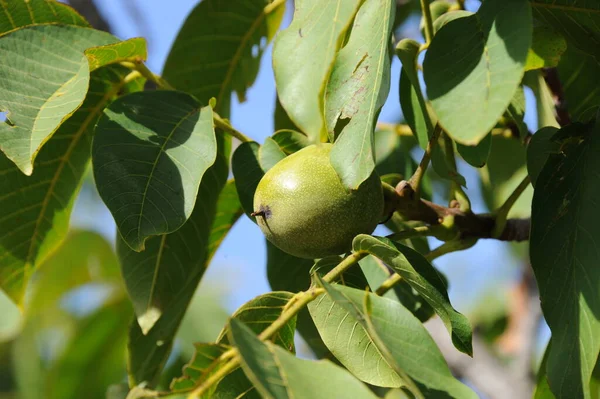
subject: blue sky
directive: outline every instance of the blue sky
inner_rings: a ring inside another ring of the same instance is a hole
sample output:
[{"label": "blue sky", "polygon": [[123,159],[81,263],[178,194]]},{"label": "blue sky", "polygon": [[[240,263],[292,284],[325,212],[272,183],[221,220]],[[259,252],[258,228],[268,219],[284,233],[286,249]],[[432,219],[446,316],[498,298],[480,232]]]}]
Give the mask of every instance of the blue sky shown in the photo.
[{"label": "blue sky", "polygon": [[[227,291],[226,306],[231,311],[253,297],[269,290],[265,275],[265,248],[264,239],[259,229],[244,215],[231,231],[215,256],[201,287],[231,285]],[[159,74],[170,47],[180,27],[188,14],[198,2],[197,0],[96,0],[102,13],[112,24],[116,35],[123,39],[144,35],[148,39],[149,51],[148,66]],[[458,310],[467,312],[472,304],[494,288],[506,287],[518,273],[518,262],[511,254],[506,244],[492,240],[482,240],[473,249],[448,255],[436,262],[436,266],[446,273],[450,281],[450,296]],[[239,105],[234,97],[231,121],[234,126],[260,143],[273,132],[273,102],[275,90],[269,49],[263,57],[260,72],[254,85],[247,93],[247,102]],[[91,198],[89,192],[85,192],[74,213],[73,224],[78,227],[86,227],[101,231],[112,241],[115,236],[115,230],[111,215],[101,204]],[[380,121],[395,122],[401,117],[398,96],[397,84],[399,77],[400,64],[395,58],[392,65],[392,88],[386,104],[380,115]],[[467,178],[469,190],[468,194],[472,197],[474,211],[487,212],[479,194],[476,171],[472,168],[460,164],[460,170]],[[416,17],[402,33],[421,41]],[[138,24],[127,11],[126,1],[142,11],[143,24]],[[534,132],[536,127],[532,112],[528,112],[526,120]],[[529,92],[527,104],[529,110],[535,110],[535,105]],[[289,8],[283,26],[288,24],[291,18],[291,12]],[[377,232],[385,235],[385,230],[381,228]]]}]

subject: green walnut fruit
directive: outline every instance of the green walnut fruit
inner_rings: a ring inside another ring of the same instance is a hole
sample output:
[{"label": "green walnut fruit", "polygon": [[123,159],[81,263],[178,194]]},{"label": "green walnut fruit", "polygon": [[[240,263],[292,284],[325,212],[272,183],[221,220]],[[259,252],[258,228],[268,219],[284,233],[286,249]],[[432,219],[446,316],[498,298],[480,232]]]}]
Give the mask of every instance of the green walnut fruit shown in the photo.
[{"label": "green walnut fruit", "polygon": [[382,217],[384,203],[381,182],[375,171],[357,190],[346,190],[330,162],[330,154],[333,144],[318,144],[309,146],[281,160],[266,173],[257,186],[254,198],[254,214],[258,224],[269,241],[282,250],[297,257],[314,259],[343,253],[351,249],[352,240],[357,235],[363,233],[369,234],[373,231]]}]

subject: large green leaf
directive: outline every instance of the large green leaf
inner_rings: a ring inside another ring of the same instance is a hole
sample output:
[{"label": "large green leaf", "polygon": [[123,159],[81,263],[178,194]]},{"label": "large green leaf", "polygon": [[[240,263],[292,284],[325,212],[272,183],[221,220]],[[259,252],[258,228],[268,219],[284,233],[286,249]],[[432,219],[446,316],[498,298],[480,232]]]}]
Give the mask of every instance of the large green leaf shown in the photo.
[{"label": "large green leaf", "polygon": [[483,3],[477,13],[452,20],[443,26],[436,34],[428,49],[423,66],[427,92],[440,123],[453,139],[463,144],[476,145],[491,130],[508,106],[522,78],[528,51],[530,47],[532,26],[530,5],[528,0],[488,0]]},{"label": "large green leaf", "polygon": [[91,135],[95,124],[104,108],[117,94],[123,86],[123,78],[128,70],[116,65],[94,71],[91,76],[90,89],[82,107],[62,125],[41,151],[35,162],[39,168],[29,177],[23,175],[17,167],[4,156],[0,154],[0,208],[2,212],[0,219],[0,286],[16,303],[21,301],[25,286],[34,268],[56,249],[67,233],[70,213],[85,172],[90,156]]},{"label": "large green leaf", "polygon": [[[145,336],[138,323],[131,323],[128,360],[130,380],[136,385],[146,380],[151,385],[155,384],[169,355],[173,340],[190,301],[205,270],[216,248],[213,244],[221,240],[229,231],[227,226],[231,225],[239,210],[230,210],[231,219],[216,216],[221,200],[220,194],[224,189],[227,180],[231,140],[220,133],[217,137],[218,149],[216,161],[203,176],[193,213],[186,223],[176,232],[163,236],[150,238],[146,244],[146,250],[142,252],[135,252],[120,238],[117,242],[117,251],[128,286],[135,283],[135,275],[140,280],[151,281],[156,278],[158,288],[156,292],[162,292],[168,302],[163,305],[161,316]],[[224,203],[230,203],[230,194],[226,193]],[[154,270],[167,274],[161,275],[153,275]]]},{"label": "large green leaf", "polygon": [[600,86],[597,82],[597,78],[600,74],[600,60],[591,56],[569,49],[563,56],[558,67],[558,71],[560,79],[563,85],[564,94],[569,115],[573,121],[577,121],[586,122],[594,118],[600,104]]},{"label": "large green leaf", "polygon": [[0,9],[6,18],[0,18],[0,34],[26,25],[52,23],[58,23],[88,27],[88,22],[72,8],[66,4],[60,3],[54,0],[13,0],[0,2]]},{"label": "large green leaf", "polygon": [[277,346],[261,342],[248,327],[238,320],[233,319],[230,324],[230,339],[238,349],[241,357],[243,370],[263,398],[282,399],[287,399],[291,397],[298,399],[328,399],[336,397],[363,399],[362,398],[376,399],[375,395],[365,386],[340,367],[334,365],[328,361],[319,361],[301,360]]},{"label": "large green leaf", "polygon": [[564,35],[570,45],[597,58],[600,58],[600,32],[597,27],[600,26],[600,4],[596,1],[587,1],[582,2],[570,0],[531,0],[531,4],[535,17],[541,20]]},{"label": "large green leaf", "polygon": [[545,164],[550,154],[559,152],[559,144],[553,141],[552,138],[558,129],[549,125],[537,131],[532,137],[527,147],[527,168],[531,181],[532,186],[535,187],[537,179]]},{"label": "large green leaf", "polygon": [[561,59],[561,55],[567,50],[567,44],[565,38],[553,28],[548,26],[534,26],[532,37],[532,43],[528,53],[525,68],[526,71],[534,69],[556,67]]},{"label": "large green leaf", "polygon": [[552,333],[550,350],[547,365],[548,381],[553,392],[559,398],[590,398],[589,381],[600,350],[600,270],[598,266],[600,250],[595,238],[600,235],[597,198],[600,185],[600,159],[597,155],[600,150],[600,118],[594,124],[573,124],[559,130],[552,138],[560,144],[560,153],[550,155],[537,180],[532,209],[531,247],[530,252],[532,265],[540,291],[542,310]]},{"label": "large green leaf", "polygon": [[127,329],[132,313],[128,300],[124,298],[99,310],[80,322],[74,336],[47,375],[47,391],[43,394],[46,399],[76,399],[80,398],[103,399],[107,388],[110,384],[120,381],[125,373],[125,351],[127,339]]},{"label": "large green leaf", "polygon": [[250,215],[253,211],[253,200],[255,191],[258,184],[264,173],[259,161],[259,155],[260,145],[255,142],[246,142],[239,145],[235,151],[232,158],[232,171],[235,178],[236,187],[242,207],[247,216],[254,220]]},{"label": "large green leaf", "polygon": [[[526,157],[526,149],[520,140],[514,137],[507,137],[503,135],[492,135],[492,149],[487,164],[480,169],[482,193],[486,204],[490,210],[494,210],[503,204],[521,182],[527,176]],[[528,187],[513,206],[508,217],[528,217],[531,213],[531,200],[533,193],[533,189]]]},{"label": "large green leaf", "polygon": [[308,306],[310,313],[322,339],[333,355],[356,377],[369,384],[384,387],[399,387],[404,384],[402,380],[383,356],[364,326],[360,324],[360,320],[363,316],[358,308],[357,309],[344,298],[333,295],[323,295]]},{"label": "large green leaf", "polygon": [[487,162],[491,150],[492,138],[492,134],[488,133],[478,144],[474,145],[464,145],[459,143],[458,142],[456,146],[457,150],[466,162],[473,166],[480,168],[484,166]]},{"label": "large green leaf", "polygon": [[439,315],[452,337],[452,341],[457,349],[472,356],[472,331],[468,319],[452,307],[448,298],[446,282],[436,269],[420,254],[414,250],[404,245],[392,242],[384,238],[378,238],[367,235],[359,235],[353,241],[353,251],[365,251],[380,259],[388,265],[419,293]]},{"label": "large green leaf", "polygon": [[277,31],[283,16],[285,3],[280,1],[264,0],[232,0],[225,2],[218,0],[207,0],[200,2],[187,18],[176,39],[166,61],[163,73],[164,78],[177,88],[187,91],[203,102],[207,102],[212,96],[217,99],[216,111],[228,115],[231,91],[237,92],[238,98],[243,102],[247,88],[251,86],[257,75],[261,56],[269,42]]},{"label": "large green leaf", "polygon": [[430,117],[426,117],[427,105],[421,91],[417,66],[417,59],[419,52],[420,45],[416,41],[409,39],[403,39],[396,45],[396,53],[402,64],[399,87],[399,97],[403,115],[422,149],[426,148],[430,137],[433,133],[433,125]]},{"label": "large green leaf", "polygon": [[[453,377],[447,365],[443,356],[430,336],[419,320],[398,302],[358,290],[346,287],[335,287],[328,284],[322,283],[329,297],[337,304],[342,306],[350,312],[359,316],[356,325],[363,327],[384,360],[400,374],[406,387],[412,390],[427,391],[426,397],[448,397],[460,399],[473,398],[478,397],[472,391]],[[356,357],[360,356],[361,352],[357,350]],[[415,381],[418,385],[412,384],[411,380]]]},{"label": "large green leaf", "polygon": [[93,47],[86,50],[85,54],[88,60],[90,71],[92,71],[100,67],[116,63],[125,62],[138,62],[145,61],[147,57],[147,51],[146,40],[143,38],[134,38],[112,44],[101,46]]},{"label": "large green leaf", "polygon": [[334,63],[337,52],[341,46],[362,0],[296,0],[293,20],[289,27],[279,33],[274,43],[273,54],[273,65],[277,90],[281,104],[293,122],[313,141],[324,141],[327,137],[327,127],[325,117],[325,91]]},{"label": "large green leaf", "polygon": [[373,142],[373,133],[379,112],[386,100],[390,89],[390,37],[393,25],[395,9],[393,0],[366,0],[358,12],[348,41],[340,51],[335,62],[327,87],[325,102],[327,129],[331,137],[337,135],[336,127],[339,123],[345,125],[336,140],[330,156],[332,165],[340,177],[344,185],[352,189],[357,189],[371,174],[375,166]]},{"label": "large green leaf", "polygon": [[[230,346],[229,331],[229,324],[227,324],[220,333],[215,344],[197,344],[195,353],[189,364],[184,369],[183,376],[174,380],[170,387],[174,391],[188,391],[212,374],[220,366],[218,358]],[[241,306],[231,317],[248,325],[254,334],[259,334],[277,319],[293,294],[288,292],[279,291],[260,295]],[[252,385],[240,370],[236,369],[223,378],[215,390],[213,397],[227,397],[231,395],[235,397],[250,390]],[[289,351],[294,352],[294,337],[296,320],[294,317],[269,340]]]},{"label": "large green leaf", "polygon": [[65,120],[83,103],[89,86],[90,70],[84,50],[94,46],[110,44],[118,41],[115,37],[107,33],[83,27],[48,25],[36,25],[22,28],[5,34],[0,37],[0,52],[5,55],[0,58],[0,110],[7,112],[7,123],[0,124],[0,148],[27,176],[33,173],[33,162],[42,146]]},{"label": "large green leaf", "polygon": [[[424,322],[430,319],[435,313],[434,309],[406,281],[400,281],[390,290],[385,293],[383,297],[398,301],[406,308],[412,312],[420,321]],[[360,266],[373,291],[377,289],[383,282],[393,274],[393,271],[380,260],[370,255],[360,261]]]},{"label": "large green leaf", "polygon": [[[276,291],[261,295],[251,300],[240,307],[231,317],[247,324],[254,333],[258,334],[268,327],[280,316],[282,311],[293,296],[292,292]],[[271,338],[273,342],[291,352],[294,352],[294,336],[296,320],[295,318],[290,321]],[[217,339],[217,343],[226,344],[230,345],[228,337],[228,327],[226,326],[221,332]]]},{"label": "large green leaf", "polygon": [[[106,108],[96,127],[92,150],[94,176],[99,194],[113,215],[122,239],[135,251],[142,251],[147,238],[174,232],[184,224],[193,211],[200,182],[204,173],[215,161],[217,147],[213,123],[213,112],[210,106],[203,107],[192,97],[185,93],[173,91],[152,91],[135,93],[122,97]],[[131,293],[139,318],[153,306],[147,299],[151,290],[142,290],[147,294]],[[145,304],[138,303],[140,298]]]}]

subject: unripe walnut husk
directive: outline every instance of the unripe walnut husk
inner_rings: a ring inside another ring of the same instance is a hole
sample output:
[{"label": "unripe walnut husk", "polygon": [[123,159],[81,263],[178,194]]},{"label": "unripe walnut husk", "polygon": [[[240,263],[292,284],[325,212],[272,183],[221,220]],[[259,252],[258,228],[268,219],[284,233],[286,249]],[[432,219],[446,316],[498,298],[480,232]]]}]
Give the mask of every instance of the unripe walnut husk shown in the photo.
[{"label": "unripe walnut husk", "polygon": [[281,160],[266,173],[259,183],[254,196],[254,215],[259,226],[269,241],[282,250],[297,257],[315,259],[350,251],[353,238],[360,233],[371,234],[382,217],[384,202],[381,181],[375,172],[355,190],[350,190],[345,187],[331,164],[329,157],[333,144],[323,143],[309,146]]}]

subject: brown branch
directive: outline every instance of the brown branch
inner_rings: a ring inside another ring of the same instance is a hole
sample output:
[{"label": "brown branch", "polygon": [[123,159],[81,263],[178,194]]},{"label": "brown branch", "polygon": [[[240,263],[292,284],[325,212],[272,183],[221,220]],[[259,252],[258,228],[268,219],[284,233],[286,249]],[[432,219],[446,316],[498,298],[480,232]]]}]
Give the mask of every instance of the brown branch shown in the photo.
[{"label": "brown branch", "polygon": [[[469,238],[493,238],[493,232],[495,224],[495,217],[488,214],[476,214],[470,211],[462,211],[456,207],[445,207],[423,199],[415,200],[415,193],[408,181],[402,181],[395,188],[395,193],[386,192],[387,206],[394,209],[406,220],[421,221],[433,226],[442,224],[449,218],[453,219],[450,228],[449,236],[453,239],[458,238],[462,239]],[[529,239],[530,219],[508,219],[502,232],[496,239],[503,241],[524,241]]]},{"label": "brown branch", "polygon": [[554,100],[557,120],[561,127],[570,124],[570,117],[568,112],[561,81],[559,78],[557,68],[546,68],[543,75]]}]

